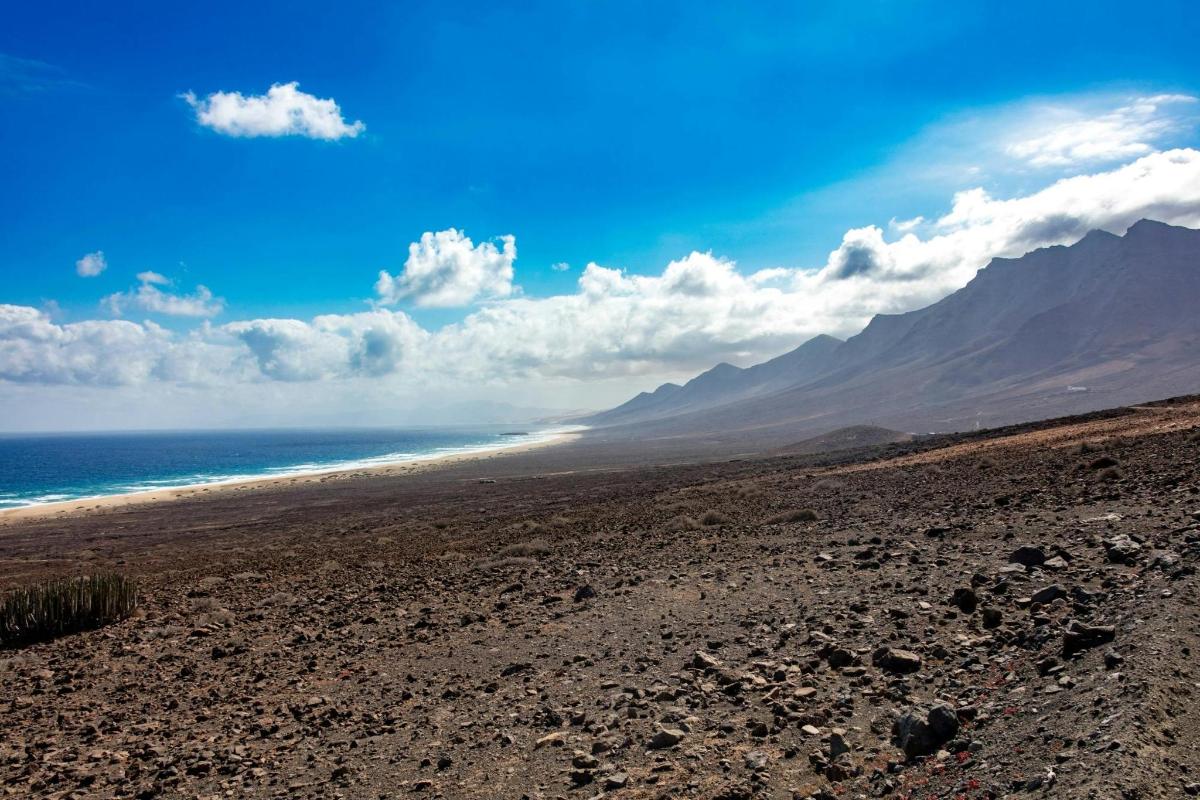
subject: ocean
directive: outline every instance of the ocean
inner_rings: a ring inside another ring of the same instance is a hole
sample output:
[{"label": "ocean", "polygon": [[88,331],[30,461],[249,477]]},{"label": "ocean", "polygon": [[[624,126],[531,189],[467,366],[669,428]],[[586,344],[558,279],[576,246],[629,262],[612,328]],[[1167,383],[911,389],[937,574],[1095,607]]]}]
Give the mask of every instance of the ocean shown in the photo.
[{"label": "ocean", "polygon": [[212,484],[254,478],[304,474],[329,470],[358,468],[535,443],[565,429],[534,429],[494,426],[392,429],[312,429],[62,434],[0,434],[0,509],[184,486]]}]

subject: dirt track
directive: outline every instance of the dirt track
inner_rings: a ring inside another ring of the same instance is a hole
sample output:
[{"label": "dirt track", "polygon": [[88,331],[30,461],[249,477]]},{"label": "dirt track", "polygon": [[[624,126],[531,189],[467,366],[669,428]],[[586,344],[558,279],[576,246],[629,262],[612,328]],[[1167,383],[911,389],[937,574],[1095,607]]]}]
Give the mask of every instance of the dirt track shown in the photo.
[{"label": "dirt track", "polygon": [[[585,471],[586,453],[530,455],[498,466],[466,465],[410,477],[340,481],[32,522],[0,529],[0,574],[10,583],[106,565],[140,575],[146,595],[139,617],[105,629],[0,654],[6,734],[0,753],[4,789],[13,797],[182,797],[709,798],[1042,796],[1154,798],[1200,792],[1200,727],[1196,563],[1200,555],[1200,401],[1189,401],[859,454]],[[815,511],[816,521],[774,521],[802,508]]]}]

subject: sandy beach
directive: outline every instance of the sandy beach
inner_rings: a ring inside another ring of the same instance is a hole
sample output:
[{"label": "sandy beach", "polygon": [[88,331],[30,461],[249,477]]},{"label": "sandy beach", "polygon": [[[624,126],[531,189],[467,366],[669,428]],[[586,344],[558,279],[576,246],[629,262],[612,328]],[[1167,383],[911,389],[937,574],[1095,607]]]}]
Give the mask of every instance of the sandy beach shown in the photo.
[{"label": "sandy beach", "polygon": [[232,492],[251,492],[264,489],[366,477],[391,477],[407,475],[473,461],[483,461],[529,452],[570,442],[578,438],[582,429],[549,434],[537,441],[511,445],[500,445],[459,453],[417,458],[367,467],[359,466],[183,486],[38,504],[0,510],[0,526],[25,520],[59,515],[80,514],[141,504],[167,502],[184,498],[213,495]]}]

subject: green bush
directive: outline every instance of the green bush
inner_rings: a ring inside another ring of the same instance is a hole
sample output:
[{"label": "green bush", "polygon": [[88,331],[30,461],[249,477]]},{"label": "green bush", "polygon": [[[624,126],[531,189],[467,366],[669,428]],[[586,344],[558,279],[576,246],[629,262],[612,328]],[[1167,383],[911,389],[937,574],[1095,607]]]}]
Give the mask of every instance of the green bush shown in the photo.
[{"label": "green bush", "polygon": [[49,638],[103,626],[124,619],[137,607],[136,583],[129,577],[116,574],[101,574],[75,578],[54,580],[11,590],[0,600],[0,644],[6,645]]}]

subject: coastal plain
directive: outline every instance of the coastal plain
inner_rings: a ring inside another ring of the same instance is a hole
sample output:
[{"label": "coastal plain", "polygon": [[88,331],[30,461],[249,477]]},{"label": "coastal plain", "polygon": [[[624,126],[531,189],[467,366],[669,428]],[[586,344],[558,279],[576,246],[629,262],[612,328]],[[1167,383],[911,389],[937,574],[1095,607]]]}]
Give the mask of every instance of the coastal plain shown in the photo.
[{"label": "coastal plain", "polygon": [[1200,793],[1200,623],[1195,566],[1200,557],[1200,399],[1184,398],[1045,422],[818,454],[698,454],[648,442],[637,449],[587,434],[554,448],[458,461],[405,474],[375,473],[198,493],[174,499],[21,517],[0,526],[0,574],[6,586],[97,570],[135,575],[142,599],[134,617],[98,630],[0,651],[5,734],[0,746],[0,783],[6,796],[60,798],[646,798],[1029,797],[1168,798]]}]

